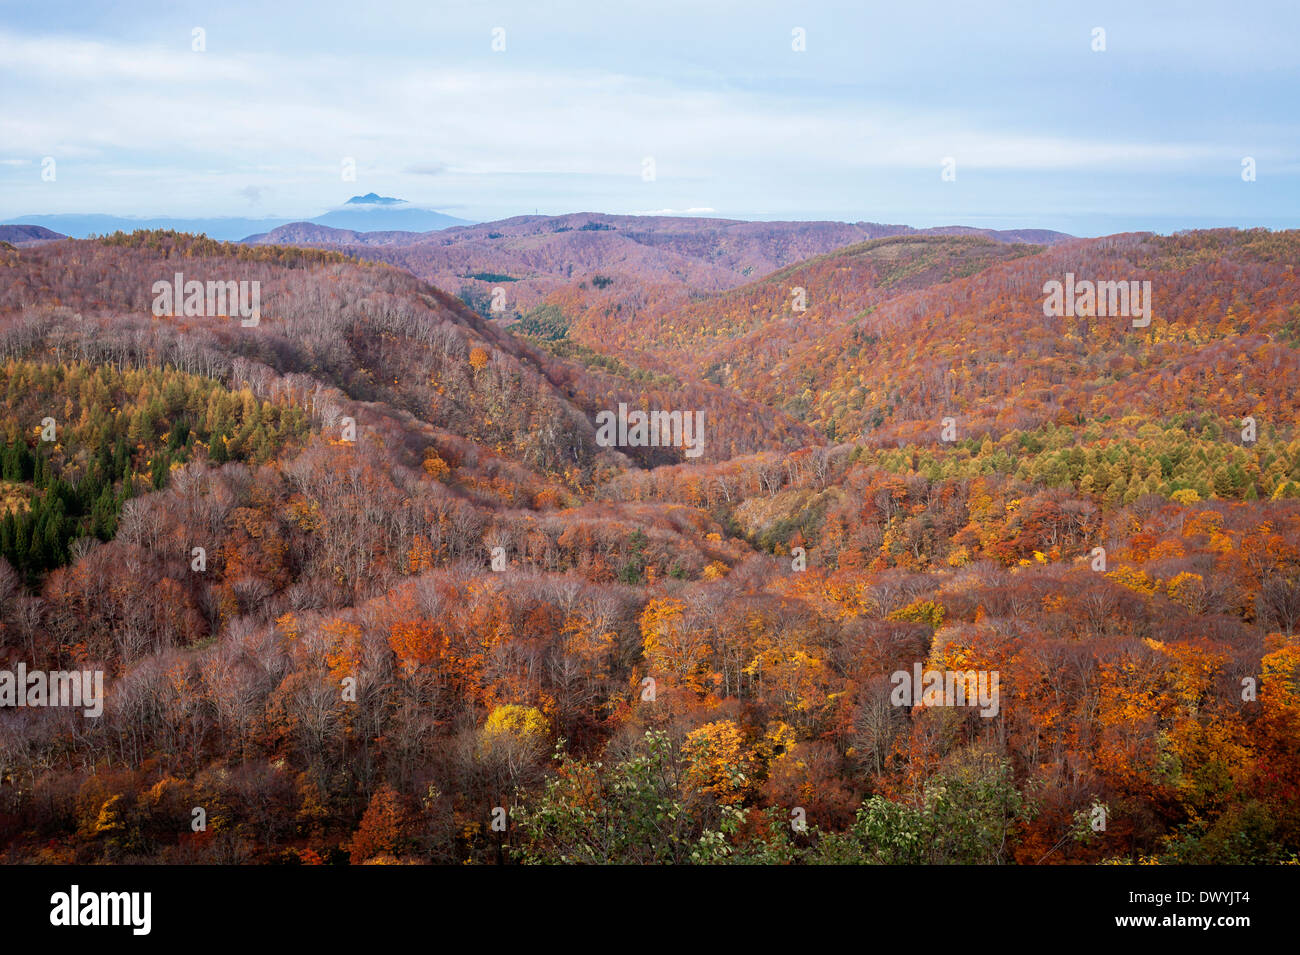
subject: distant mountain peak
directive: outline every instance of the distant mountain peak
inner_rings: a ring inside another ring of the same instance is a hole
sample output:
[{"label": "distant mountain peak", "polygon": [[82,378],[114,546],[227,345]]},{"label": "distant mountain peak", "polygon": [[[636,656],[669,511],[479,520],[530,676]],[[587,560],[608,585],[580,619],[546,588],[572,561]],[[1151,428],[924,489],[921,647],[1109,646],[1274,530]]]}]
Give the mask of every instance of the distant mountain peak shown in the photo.
[{"label": "distant mountain peak", "polygon": [[374,192],[370,192],[364,196],[355,196],[347,200],[347,205],[399,205],[406,204],[406,201],[397,198],[380,196]]}]

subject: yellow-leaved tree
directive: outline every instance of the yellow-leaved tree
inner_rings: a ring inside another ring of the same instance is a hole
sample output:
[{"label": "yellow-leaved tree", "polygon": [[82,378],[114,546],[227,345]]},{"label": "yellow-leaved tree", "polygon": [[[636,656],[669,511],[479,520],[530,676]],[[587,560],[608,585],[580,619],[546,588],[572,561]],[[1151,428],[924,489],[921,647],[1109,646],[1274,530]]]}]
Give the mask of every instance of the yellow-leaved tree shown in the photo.
[{"label": "yellow-leaved tree", "polygon": [[698,790],[711,795],[721,804],[736,805],[743,803],[752,792],[758,762],[753,747],[748,744],[739,726],[732,720],[721,720],[706,724],[691,732],[683,743],[682,752],[687,761],[686,780]]}]

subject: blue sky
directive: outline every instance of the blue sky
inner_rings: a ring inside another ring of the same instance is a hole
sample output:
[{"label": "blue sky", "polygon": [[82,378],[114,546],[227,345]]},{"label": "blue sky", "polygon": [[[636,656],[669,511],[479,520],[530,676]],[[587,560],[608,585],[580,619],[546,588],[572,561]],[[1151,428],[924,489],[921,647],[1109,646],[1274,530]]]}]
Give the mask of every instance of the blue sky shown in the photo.
[{"label": "blue sky", "polygon": [[[478,221],[532,212],[688,213],[719,216],[1054,228],[1083,235],[1224,225],[1300,227],[1300,2],[1252,2],[814,2],[426,2],[16,3],[0,0],[0,220],[38,212],[311,217],[370,190]],[[1257,181],[1242,181],[1242,159],[1255,159]],[[955,159],[956,181],[940,178],[943,158]],[[356,182],[341,178],[344,157],[356,160]],[[206,51],[192,51],[193,28],[205,30]],[[55,158],[55,181],[40,178],[46,156]],[[793,29],[805,30],[806,51],[792,50]],[[1105,29],[1105,52],[1092,50],[1095,27]],[[494,28],[504,29],[505,51],[492,50]],[[654,158],[654,180],[642,177],[646,157]]]}]

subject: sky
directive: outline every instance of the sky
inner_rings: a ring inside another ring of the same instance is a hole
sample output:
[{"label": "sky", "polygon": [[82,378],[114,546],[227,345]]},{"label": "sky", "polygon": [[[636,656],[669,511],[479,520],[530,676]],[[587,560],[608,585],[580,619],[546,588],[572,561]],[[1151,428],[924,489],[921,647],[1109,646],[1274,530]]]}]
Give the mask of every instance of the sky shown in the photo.
[{"label": "sky", "polygon": [[[168,3],[0,0],[0,220],[49,213],[310,218],[370,191],[471,220],[584,211],[1053,229],[1084,235],[1221,226],[1300,227],[1300,4],[1297,0],[1144,2],[933,2],[787,2],[476,0]],[[1253,160],[1254,181],[1242,178],[1246,158]]]}]

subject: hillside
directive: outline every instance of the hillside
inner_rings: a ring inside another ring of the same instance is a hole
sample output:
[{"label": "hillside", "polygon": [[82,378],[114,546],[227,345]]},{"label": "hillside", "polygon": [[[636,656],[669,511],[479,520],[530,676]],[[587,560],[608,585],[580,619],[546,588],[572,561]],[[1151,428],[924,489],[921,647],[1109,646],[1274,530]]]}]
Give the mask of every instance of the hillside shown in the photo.
[{"label": "hillside", "polygon": [[37,225],[0,225],[0,242],[5,242],[16,247],[20,247],[67,238],[60,233]]},{"label": "hillside", "polygon": [[[365,234],[354,239],[343,233],[306,233],[295,226],[246,239],[248,243],[275,242],[337,248],[358,256],[393,263],[468,301],[485,316],[515,320],[563,288],[578,295],[594,281],[623,305],[669,297],[680,301],[691,295],[728,289],[792,263],[867,239],[902,234],[976,234],[1001,243],[1062,242],[1070,237],[1044,230],[998,232],[963,228],[915,230],[905,226],[864,223],[810,222],[756,222],[688,217],[626,216],[579,213],[561,216],[528,216],[448,229],[425,235]],[[492,294],[500,289],[500,310],[491,308]]]},{"label": "hillside", "polygon": [[[1288,420],[1297,407],[1285,383],[1296,374],[1296,233],[1222,230],[1163,237],[1139,234],[1073,242],[1052,247],[996,245],[978,238],[900,237],[873,241],[793,265],[750,285],[676,306],[630,309],[591,293],[585,300],[571,294],[551,296],[552,324],[567,337],[630,361],[675,367],[802,419],[832,440],[938,440],[940,418],[956,417],[963,436],[998,436],[1011,429],[1118,419],[1133,415],[1161,424],[1178,412],[1208,413],[1223,418],[1253,414]],[[1151,282],[1154,311],[1149,325],[1137,328],[1122,318],[1045,317],[1043,287],[1069,274]],[[1223,377],[1227,367],[1237,368],[1228,384]]]},{"label": "hillside", "polygon": [[743,365],[774,349],[783,351],[799,340],[823,344],[834,330],[898,295],[975,273],[995,263],[1041,252],[1041,246],[1000,242],[986,238],[908,235],[870,240],[806,259],[767,274],[763,278],[718,294],[654,298],[632,305],[601,289],[567,289],[549,296],[544,307],[558,310],[572,339],[591,346],[665,362],[717,380],[718,368],[735,358]]},{"label": "hillside", "polygon": [[342,229],[307,221],[301,221],[278,226],[268,232],[249,236],[243,239],[243,243],[257,245],[287,245],[326,248],[330,247],[398,244],[412,241],[425,233],[400,231],[386,231],[360,232],[348,229]]}]

